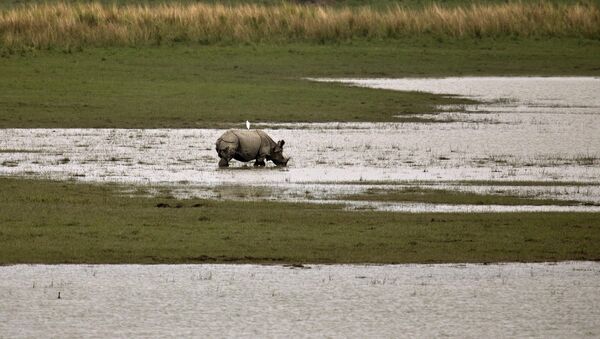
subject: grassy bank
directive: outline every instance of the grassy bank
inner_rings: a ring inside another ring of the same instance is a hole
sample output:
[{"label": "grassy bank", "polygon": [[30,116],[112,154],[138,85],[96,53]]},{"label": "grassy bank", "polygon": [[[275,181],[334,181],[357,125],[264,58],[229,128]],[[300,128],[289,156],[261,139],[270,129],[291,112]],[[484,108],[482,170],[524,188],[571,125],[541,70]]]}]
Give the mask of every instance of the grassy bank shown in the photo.
[{"label": "grassy bank", "polygon": [[302,77],[409,77],[463,75],[600,75],[598,60],[600,45],[598,41],[573,39],[523,40],[501,39],[463,40],[443,40],[420,38],[402,40],[391,43],[359,41],[323,46],[310,44],[206,46],[183,44],[170,46],[135,48],[86,48],[81,51],[65,49],[22,52],[6,52],[0,62],[0,128],[17,127],[103,127],[144,128],[171,127],[175,128],[232,127],[244,121],[397,121],[396,115],[435,112],[435,105],[468,103],[470,101],[422,93],[407,93],[346,87],[338,84],[312,83]]},{"label": "grassy bank", "polygon": [[127,197],[120,195],[116,187],[1,178],[0,183],[0,264],[29,263],[187,263],[210,262],[306,263],[379,263],[592,260],[600,260],[600,220],[596,214],[575,213],[431,214],[414,214],[367,212],[351,212],[329,206],[264,202],[228,202],[200,200],[177,200],[167,197]]},{"label": "grassy bank", "polygon": [[595,39],[600,38],[600,8],[593,3],[560,4],[541,2],[514,2],[499,4],[475,4],[456,7],[439,6],[435,4],[419,8],[395,6],[382,10],[369,7],[338,7],[285,4],[270,6],[255,4],[240,4],[232,6],[201,3],[190,4],[172,3],[149,5],[105,5],[101,3],[55,3],[25,6],[0,11],[0,45],[16,48],[27,46],[38,48],[73,46],[127,46],[156,45],[175,42],[188,42],[210,44],[222,42],[248,43],[265,42],[315,42],[320,43],[343,42],[358,39],[395,39],[420,36],[459,38],[512,37],[569,37]]}]

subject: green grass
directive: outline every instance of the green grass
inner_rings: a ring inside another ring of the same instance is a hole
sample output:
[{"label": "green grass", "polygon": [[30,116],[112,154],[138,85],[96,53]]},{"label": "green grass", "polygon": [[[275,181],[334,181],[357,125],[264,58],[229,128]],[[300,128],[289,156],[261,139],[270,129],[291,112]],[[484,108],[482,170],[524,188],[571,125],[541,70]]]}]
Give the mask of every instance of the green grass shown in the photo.
[{"label": "green grass", "polygon": [[120,187],[58,182],[2,178],[0,186],[0,264],[33,263],[186,263],[213,262],[298,263],[381,263],[600,260],[600,218],[595,213],[559,213],[417,214],[346,211],[336,206],[266,202],[243,202],[200,200],[178,200],[167,197],[127,197],[119,194]]},{"label": "green grass", "polygon": [[417,188],[393,189],[395,190],[373,188],[369,189],[364,193],[339,197],[345,200],[372,201],[397,202],[414,202],[438,204],[446,204],[491,205],[533,205],[537,206],[544,205],[560,205],[564,206],[581,204],[576,201],[571,201],[551,199],[539,199],[499,194],[480,194],[469,192],[464,192],[444,190]]},{"label": "green grass", "polygon": [[366,41],[332,45],[295,44],[276,45],[270,44],[253,45],[209,46],[182,44],[167,46],[136,48],[91,48],[80,51],[64,50],[26,51],[4,50],[0,65],[0,128],[21,127],[72,127],[175,128],[230,127],[247,120],[255,122],[278,121],[396,121],[395,114],[431,113],[438,104],[463,104],[471,101],[423,93],[386,91],[347,87],[339,84],[314,83],[301,79],[305,77],[403,77],[485,75],[600,75],[600,41],[574,39],[538,40],[485,39],[481,40],[441,40],[420,38],[384,42]]}]

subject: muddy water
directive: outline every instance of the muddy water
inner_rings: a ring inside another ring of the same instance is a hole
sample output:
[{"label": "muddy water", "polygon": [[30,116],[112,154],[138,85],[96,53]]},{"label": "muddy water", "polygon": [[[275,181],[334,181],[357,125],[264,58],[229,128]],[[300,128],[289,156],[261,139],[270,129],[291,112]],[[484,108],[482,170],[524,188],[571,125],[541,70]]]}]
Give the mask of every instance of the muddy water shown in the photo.
[{"label": "muddy water", "polygon": [[294,269],[278,266],[232,265],[104,265],[14,266],[0,267],[0,335],[4,337],[204,337],[324,336],[329,337],[437,337],[441,336],[480,337],[579,337],[600,335],[600,264],[593,262],[565,262],[557,264],[436,265],[351,266],[347,265],[313,266],[309,269]]},{"label": "muddy water", "polygon": [[[500,190],[492,185],[464,186],[451,184],[466,180],[570,182],[587,183],[583,189],[580,185],[564,186],[514,187],[510,193],[533,197],[575,200],[595,204],[600,203],[600,104],[600,78],[457,78],[451,79],[342,80],[356,85],[403,90],[417,90],[461,95],[486,100],[486,104],[468,108],[473,112],[461,113],[446,112],[433,116],[447,123],[365,123],[269,124],[267,131],[273,138],[286,140],[285,152],[293,157],[288,168],[256,169],[234,161],[231,169],[218,170],[214,142],[223,131],[208,129],[187,130],[73,129],[0,129],[0,175],[10,175],[72,179],[93,182],[114,182],[169,186],[181,196],[219,197],[240,199],[255,198],[309,201],[338,199],[340,195],[362,192],[370,187],[364,182],[424,183],[433,188],[446,188],[494,193]],[[213,188],[223,186],[259,187],[246,192]],[[417,204],[418,209],[429,210],[430,206]],[[406,204],[398,204],[394,210],[402,210]],[[405,210],[415,211],[415,204]],[[567,207],[546,207],[563,210]],[[593,206],[578,208],[599,209]]]}]

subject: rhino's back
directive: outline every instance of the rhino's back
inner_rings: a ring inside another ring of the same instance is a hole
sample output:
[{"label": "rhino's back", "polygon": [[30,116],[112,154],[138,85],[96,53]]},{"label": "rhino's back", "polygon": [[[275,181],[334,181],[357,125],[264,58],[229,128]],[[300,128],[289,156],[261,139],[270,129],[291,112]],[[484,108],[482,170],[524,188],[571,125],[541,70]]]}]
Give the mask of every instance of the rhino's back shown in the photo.
[{"label": "rhino's back", "polygon": [[236,143],[237,145],[238,138],[234,132],[233,130],[229,130],[227,131],[221,135],[217,141],[217,145],[220,141],[223,141],[227,143]]},{"label": "rhino's back", "polygon": [[249,161],[255,159],[259,153],[260,148],[262,143],[261,134],[256,130],[236,130],[232,131],[237,137],[239,145],[235,158],[241,161]]}]

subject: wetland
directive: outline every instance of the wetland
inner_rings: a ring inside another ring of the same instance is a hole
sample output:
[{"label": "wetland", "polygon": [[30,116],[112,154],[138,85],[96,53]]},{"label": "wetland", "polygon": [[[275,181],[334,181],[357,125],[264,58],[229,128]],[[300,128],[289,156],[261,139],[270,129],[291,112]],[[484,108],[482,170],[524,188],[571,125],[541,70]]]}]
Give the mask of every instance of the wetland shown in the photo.
[{"label": "wetland", "polygon": [[[26,0],[0,3],[0,297],[0,337],[321,336],[406,336],[579,337],[599,335],[600,139],[598,1],[525,3],[451,0],[442,3],[345,0],[302,5],[234,0],[213,5],[183,0],[163,5],[160,0],[84,3]],[[229,170],[218,170],[214,141],[226,129],[243,128],[246,120],[286,143],[286,153],[293,157],[288,168],[255,169],[236,162]],[[229,24],[197,19],[218,14]]]}]

